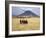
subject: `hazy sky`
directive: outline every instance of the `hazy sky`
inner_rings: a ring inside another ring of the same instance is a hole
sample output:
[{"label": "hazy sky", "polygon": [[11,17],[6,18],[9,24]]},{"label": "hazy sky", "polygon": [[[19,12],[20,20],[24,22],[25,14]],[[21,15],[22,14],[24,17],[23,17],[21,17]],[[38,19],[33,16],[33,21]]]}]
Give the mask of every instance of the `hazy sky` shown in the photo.
[{"label": "hazy sky", "polygon": [[23,13],[27,10],[30,10],[31,11],[39,16],[40,16],[40,8],[36,7],[12,7],[12,15],[16,15],[14,16],[19,15]]}]

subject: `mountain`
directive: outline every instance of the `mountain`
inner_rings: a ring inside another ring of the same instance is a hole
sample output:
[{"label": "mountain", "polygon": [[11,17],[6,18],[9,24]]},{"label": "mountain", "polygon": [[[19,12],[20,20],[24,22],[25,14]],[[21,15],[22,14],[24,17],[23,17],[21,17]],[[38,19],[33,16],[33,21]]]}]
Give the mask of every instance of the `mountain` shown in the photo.
[{"label": "mountain", "polygon": [[39,16],[37,15],[31,11],[29,10],[28,10],[23,13],[17,16]]}]

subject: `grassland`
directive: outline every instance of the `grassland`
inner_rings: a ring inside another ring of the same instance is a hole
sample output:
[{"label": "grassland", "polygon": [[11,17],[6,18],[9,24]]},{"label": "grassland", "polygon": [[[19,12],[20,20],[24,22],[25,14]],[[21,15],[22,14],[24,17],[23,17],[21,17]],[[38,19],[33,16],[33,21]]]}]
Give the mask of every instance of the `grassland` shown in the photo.
[{"label": "grassland", "polygon": [[[12,31],[20,31],[31,30],[39,30],[40,28],[40,18],[39,17],[35,17],[27,18],[20,18],[12,17]],[[28,24],[20,24],[20,19],[23,20],[23,19],[28,21]]]}]

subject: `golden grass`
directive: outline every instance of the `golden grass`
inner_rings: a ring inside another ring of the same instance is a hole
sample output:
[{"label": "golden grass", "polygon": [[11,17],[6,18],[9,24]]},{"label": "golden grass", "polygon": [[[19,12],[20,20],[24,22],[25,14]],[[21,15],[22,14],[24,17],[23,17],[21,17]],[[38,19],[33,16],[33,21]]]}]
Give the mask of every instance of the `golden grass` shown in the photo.
[{"label": "golden grass", "polygon": [[18,18],[14,17],[14,19],[12,16],[12,31],[19,31],[30,30],[39,30],[40,28],[40,18],[38,17],[34,17],[28,18],[24,18],[24,20],[27,20],[28,22],[28,24],[20,24],[20,19],[22,20],[23,18]]}]

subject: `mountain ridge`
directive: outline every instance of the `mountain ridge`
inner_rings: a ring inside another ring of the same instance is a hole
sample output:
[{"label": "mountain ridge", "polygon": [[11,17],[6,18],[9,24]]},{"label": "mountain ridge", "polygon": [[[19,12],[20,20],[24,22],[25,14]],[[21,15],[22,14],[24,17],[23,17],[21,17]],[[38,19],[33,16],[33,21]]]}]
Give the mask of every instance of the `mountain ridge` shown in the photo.
[{"label": "mountain ridge", "polygon": [[29,10],[28,10],[23,13],[17,16],[39,16],[37,15],[31,11]]}]

